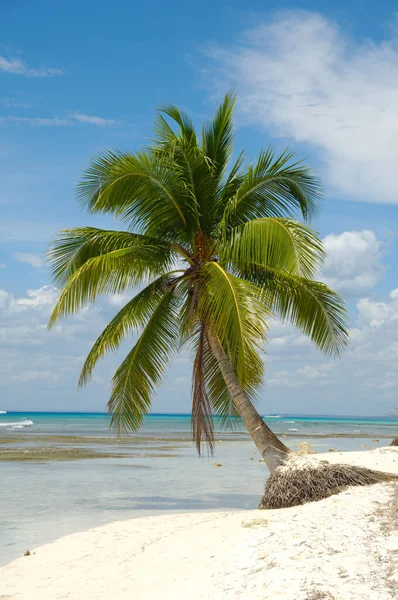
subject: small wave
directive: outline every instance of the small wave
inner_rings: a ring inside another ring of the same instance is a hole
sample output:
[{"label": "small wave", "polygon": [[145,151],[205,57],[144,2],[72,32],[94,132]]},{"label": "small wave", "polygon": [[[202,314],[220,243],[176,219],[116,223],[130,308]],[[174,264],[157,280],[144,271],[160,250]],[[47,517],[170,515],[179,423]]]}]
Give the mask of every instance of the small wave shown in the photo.
[{"label": "small wave", "polygon": [[34,424],[33,421],[27,419],[19,422],[10,422],[0,423],[0,427],[5,427],[15,429],[21,429],[26,427],[30,427]]},{"label": "small wave", "polygon": [[295,428],[289,428],[288,430],[293,432],[297,432],[299,430]]},{"label": "small wave", "polygon": [[294,424],[297,422],[293,421],[283,421],[283,423],[290,424]]}]

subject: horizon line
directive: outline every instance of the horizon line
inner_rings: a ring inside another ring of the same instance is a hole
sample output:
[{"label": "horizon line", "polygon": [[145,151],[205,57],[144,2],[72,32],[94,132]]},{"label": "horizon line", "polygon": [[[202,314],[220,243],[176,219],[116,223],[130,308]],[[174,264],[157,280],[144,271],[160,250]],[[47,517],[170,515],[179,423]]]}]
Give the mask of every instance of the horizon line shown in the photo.
[{"label": "horizon line", "polygon": [[[279,414],[273,413],[275,414],[266,414],[260,415],[264,418],[269,417],[278,417],[282,418],[287,417],[325,417],[354,418],[374,418],[394,420],[398,420],[398,416],[390,415],[352,415],[318,413],[289,413]],[[35,414],[82,415],[98,415],[109,416],[108,413],[101,411],[59,411],[47,410],[37,411],[28,409],[26,410],[7,410],[5,414],[26,414],[24,413]],[[176,416],[191,417],[191,413],[153,412],[143,416]]]}]

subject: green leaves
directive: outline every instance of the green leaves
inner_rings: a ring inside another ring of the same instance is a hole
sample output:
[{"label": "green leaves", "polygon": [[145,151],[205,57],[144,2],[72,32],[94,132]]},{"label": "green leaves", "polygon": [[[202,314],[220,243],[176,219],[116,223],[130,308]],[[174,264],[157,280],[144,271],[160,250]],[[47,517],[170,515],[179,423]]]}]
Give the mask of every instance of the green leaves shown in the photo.
[{"label": "green leaves", "polygon": [[86,360],[80,376],[79,385],[85,385],[91,377],[93,369],[100,358],[108,351],[115,351],[130,332],[135,331],[144,326],[148,319],[156,310],[163,298],[166,292],[168,293],[177,283],[176,273],[167,273],[154,281],[140,292],[121,309],[104,330],[95,343]]},{"label": "green leaves", "polygon": [[111,230],[105,230],[89,227],[61,230],[51,245],[48,254],[48,260],[51,266],[53,279],[57,285],[64,285],[72,275],[90,259],[116,250],[131,249],[135,248],[137,252],[136,259],[140,258],[142,262],[146,256],[147,267],[152,273],[160,272],[169,265],[172,259],[172,248],[171,244],[158,239],[123,231]]},{"label": "green leaves", "polygon": [[87,206],[91,212],[111,213],[128,223],[130,228],[146,235],[171,240],[186,242],[189,238],[190,221],[193,217],[192,198],[186,188],[177,165],[170,161],[169,155],[162,158],[150,149],[145,152],[130,154],[114,151],[109,151],[94,159],[84,174],[83,180],[78,189],[78,197],[83,205]]},{"label": "green leaves", "polygon": [[254,219],[269,217],[290,217],[299,210],[306,220],[318,212],[321,196],[321,186],[319,181],[312,173],[310,169],[299,163],[289,164],[294,155],[287,152],[276,158],[270,147],[267,151],[261,153],[256,165],[249,168],[235,196],[230,198],[225,207],[224,218],[225,226],[229,228],[234,227]]},{"label": "green leaves", "polygon": [[305,277],[313,277],[323,261],[324,257],[324,251],[321,241],[313,230],[298,222],[285,219],[268,218],[253,220],[226,233],[225,238],[220,248],[219,255],[222,263],[231,263],[232,267],[238,267],[240,271],[244,272],[253,268],[266,267]]},{"label": "green leaves", "polygon": [[312,340],[320,350],[328,356],[341,356],[348,342],[348,331],[346,323],[346,311],[345,304],[342,298],[323,283],[276,271],[266,270],[260,270],[256,273],[252,271],[243,275],[261,287],[263,292],[263,301],[274,310],[285,321],[289,322],[296,327]]},{"label": "green leaves", "polygon": [[[122,293],[127,289],[131,289],[149,278],[158,275],[172,264],[171,246],[146,237],[117,232],[100,232],[94,229],[92,246],[90,242],[91,231],[87,236],[79,235],[83,230],[79,229],[66,232],[56,241],[50,253],[50,259],[53,263],[53,269],[56,281],[61,282],[66,281],[50,319],[49,326],[50,328],[58,319],[77,312],[95,301],[98,295],[113,295]],[[96,255],[100,250],[115,246],[116,249]],[[126,245],[126,240],[130,240],[132,245]]]},{"label": "green leaves", "polygon": [[[159,110],[159,113],[163,113],[172,119],[179,127],[182,139],[184,140],[185,144],[192,146],[197,144],[197,138],[195,130],[191,120],[187,113],[181,110],[176,106],[172,104],[162,106]],[[158,118],[156,122],[156,131],[161,141],[168,141],[170,138],[170,128],[166,128],[164,120]]]},{"label": "green leaves", "polygon": [[199,317],[219,340],[224,349],[230,358],[242,387],[249,393],[254,393],[262,379],[263,371],[263,362],[258,353],[265,339],[266,319],[270,316],[271,312],[259,298],[259,290],[255,285],[231,275],[215,262],[209,262],[203,265],[201,273],[203,282],[198,301],[198,311]]},{"label": "green leaves", "polygon": [[206,157],[211,160],[213,167],[213,175],[216,180],[219,180],[225,171],[232,155],[234,139],[234,129],[232,117],[236,98],[235,94],[229,92],[225,97],[216,114],[209,124],[203,126],[202,132],[202,149]]},{"label": "green leaves", "polygon": [[179,348],[178,312],[180,307],[181,301],[177,292],[172,287],[164,295],[152,313],[138,340],[116,372],[112,381],[112,392],[108,405],[108,409],[111,415],[111,425],[120,433],[137,430],[142,422],[142,416],[149,411],[151,399],[155,386],[159,385],[164,371],[171,357]]}]

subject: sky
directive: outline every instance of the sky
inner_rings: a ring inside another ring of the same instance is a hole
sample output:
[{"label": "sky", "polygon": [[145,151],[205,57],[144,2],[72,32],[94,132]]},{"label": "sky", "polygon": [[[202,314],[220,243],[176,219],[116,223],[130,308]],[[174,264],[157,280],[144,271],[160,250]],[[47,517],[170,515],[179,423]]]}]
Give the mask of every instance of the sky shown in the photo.
[{"label": "sky", "polygon": [[[46,248],[58,229],[81,225],[114,228],[113,219],[87,216],[76,203],[75,186],[91,157],[107,147],[133,151],[148,144],[155,109],[172,101],[190,113],[196,124],[210,117],[226,90],[235,89],[238,95],[236,114],[236,145],[254,160],[261,149],[271,144],[277,152],[287,147],[316,170],[324,182],[325,198],[322,214],[313,224],[323,238],[328,257],[321,277],[345,297],[349,312],[350,344],[342,359],[325,359],[301,333],[277,321],[271,324],[265,359],[267,375],[259,406],[261,413],[369,415],[389,416],[398,403],[398,20],[390,2],[379,1],[376,16],[370,0],[299,2],[223,2],[204,0],[200,3],[148,1],[144,3],[71,0],[65,3],[0,0],[0,406],[8,410],[103,411],[109,396],[111,375],[133,341],[128,341],[117,354],[107,357],[97,368],[92,383],[83,390],[76,389],[79,371],[94,340],[123,303],[124,297],[102,298],[95,306],[47,331],[46,324],[58,293],[51,280],[45,260]],[[175,359],[153,401],[153,412],[190,412],[190,358],[184,354]]]}]

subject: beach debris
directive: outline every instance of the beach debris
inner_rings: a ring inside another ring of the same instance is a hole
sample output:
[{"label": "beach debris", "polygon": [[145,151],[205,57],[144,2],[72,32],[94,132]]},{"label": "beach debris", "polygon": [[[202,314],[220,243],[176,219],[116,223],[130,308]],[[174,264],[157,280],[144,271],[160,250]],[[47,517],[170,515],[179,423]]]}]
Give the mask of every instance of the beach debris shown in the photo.
[{"label": "beach debris", "polygon": [[308,442],[303,442],[296,445],[296,447],[299,454],[304,455],[311,454],[315,454],[315,452],[311,446]]},{"label": "beach debris", "polygon": [[260,463],[265,463],[265,459],[262,458],[260,459],[259,460]]},{"label": "beach debris", "polygon": [[338,452],[338,450],[333,448],[329,448],[329,450],[327,451],[332,452]]},{"label": "beach debris", "polygon": [[391,446],[398,446],[398,437],[397,437],[393,439],[390,445]]},{"label": "beach debris", "polygon": [[273,509],[290,507],[327,498],[342,491],[349,486],[362,486],[374,484],[384,481],[392,481],[398,476],[357,466],[342,464],[323,464],[294,453],[284,464],[276,468],[270,476],[266,483],[264,495],[258,509]]},{"label": "beach debris", "polygon": [[222,467],[222,464],[218,462],[217,462],[212,465],[216,468]]},{"label": "beach debris", "polygon": [[379,439],[373,439],[372,442],[376,442],[375,443],[379,442]]},{"label": "beach debris", "polygon": [[362,448],[366,448],[366,444],[360,444],[361,449]]},{"label": "beach debris", "polygon": [[255,518],[256,519],[251,519],[247,521],[243,521],[241,526],[245,528],[266,527],[269,525],[269,521],[265,519]]},{"label": "beach debris", "polygon": [[32,553],[28,550],[27,550],[24,552],[24,556],[30,556],[31,554]]}]

